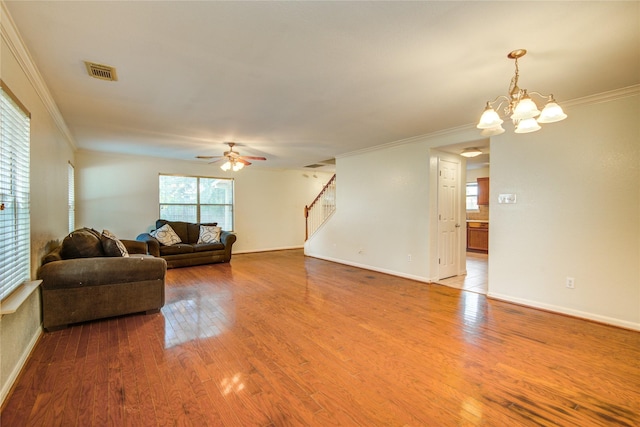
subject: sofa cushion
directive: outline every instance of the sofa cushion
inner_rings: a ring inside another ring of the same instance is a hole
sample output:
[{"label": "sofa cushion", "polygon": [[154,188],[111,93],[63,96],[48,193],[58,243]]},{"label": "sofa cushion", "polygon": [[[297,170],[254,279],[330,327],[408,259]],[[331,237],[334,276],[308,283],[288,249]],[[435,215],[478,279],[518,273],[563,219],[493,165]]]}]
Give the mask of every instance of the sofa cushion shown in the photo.
[{"label": "sofa cushion", "polygon": [[167,246],[160,246],[160,254],[161,256],[181,254],[193,253],[194,249],[193,245],[180,243],[175,245]]},{"label": "sofa cushion", "polygon": [[169,224],[165,224],[156,230],[149,233],[154,237],[163,245],[168,245],[166,246],[177,244],[183,241],[179,236]]},{"label": "sofa cushion", "polygon": [[200,228],[199,237],[196,244],[213,243],[219,243],[220,241],[221,228],[216,226],[200,225],[199,230]]},{"label": "sofa cushion", "polygon": [[194,250],[194,252],[198,252],[211,251],[220,250],[225,248],[224,244],[220,243],[221,242],[218,242],[214,243],[204,243],[192,245]]},{"label": "sofa cushion", "polygon": [[64,238],[60,254],[63,259],[83,258],[94,257],[100,257],[104,256],[104,252],[100,236],[102,236],[97,231],[87,228],[83,228],[74,231]]},{"label": "sofa cushion", "polygon": [[106,256],[115,257],[128,257],[129,255],[128,251],[124,244],[112,233],[108,230],[103,230],[101,237],[101,241],[104,252]]}]

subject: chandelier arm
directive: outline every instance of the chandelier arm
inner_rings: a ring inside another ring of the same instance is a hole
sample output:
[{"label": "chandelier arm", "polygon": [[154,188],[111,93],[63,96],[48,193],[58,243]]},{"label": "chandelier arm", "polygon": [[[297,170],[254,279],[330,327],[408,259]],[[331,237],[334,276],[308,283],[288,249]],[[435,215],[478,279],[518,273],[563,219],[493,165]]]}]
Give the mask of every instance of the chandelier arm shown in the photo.
[{"label": "chandelier arm", "polygon": [[[486,106],[491,108],[495,111],[499,111],[502,107],[505,102],[509,105],[510,105],[511,101],[509,97],[504,95],[499,95],[492,101],[487,101]],[[495,106],[493,105],[500,101],[497,107],[493,107]]]},{"label": "chandelier arm", "polygon": [[535,92],[528,92],[529,95],[536,95],[540,97],[549,101],[553,100],[554,98],[553,94],[544,94],[537,92],[533,91]]}]

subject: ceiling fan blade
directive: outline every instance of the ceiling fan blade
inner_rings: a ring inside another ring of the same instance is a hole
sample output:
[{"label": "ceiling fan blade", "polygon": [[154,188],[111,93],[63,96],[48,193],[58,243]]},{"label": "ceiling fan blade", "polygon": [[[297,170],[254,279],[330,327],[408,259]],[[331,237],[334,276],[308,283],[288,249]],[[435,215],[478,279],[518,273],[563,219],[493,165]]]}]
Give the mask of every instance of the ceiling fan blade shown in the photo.
[{"label": "ceiling fan blade", "polygon": [[201,159],[217,159],[222,157],[220,156],[204,156],[198,155],[200,156],[196,156],[196,158]]},{"label": "ceiling fan blade", "polygon": [[268,160],[264,157],[254,156],[241,156],[242,159],[257,160]]},{"label": "ceiling fan blade", "polygon": [[246,166],[253,164],[247,161],[243,158],[237,158],[236,161],[242,163]]}]

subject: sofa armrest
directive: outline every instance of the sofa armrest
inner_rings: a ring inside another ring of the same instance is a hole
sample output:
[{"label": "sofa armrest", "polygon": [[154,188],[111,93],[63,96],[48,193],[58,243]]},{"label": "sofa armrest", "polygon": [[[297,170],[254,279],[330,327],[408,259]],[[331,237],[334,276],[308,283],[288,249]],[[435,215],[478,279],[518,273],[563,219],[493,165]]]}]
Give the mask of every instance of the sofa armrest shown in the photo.
[{"label": "sofa armrest", "polygon": [[227,248],[227,246],[231,247],[236,240],[237,238],[235,234],[227,231],[222,231],[220,236],[220,240]]},{"label": "sofa armrest", "polygon": [[159,241],[148,233],[142,233],[136,237],[136,240],[142,242],[146,242],[147,246],[147,253],[156,257],[160,257],[160,245]]},{"label": "sofa armrest", "polygon": [[222,231],[220,237],[220,241],[224,244],[225,248],[225,261],[228,262],[231,260],[232,250],[232,244],[236,241],[237,237],[235,234],[227,231]]},{"label": "sofa armrest", "polygon": [[125,246],[129,254],[148,254],[148,245],[146,241],[129,240],[121,239],[121,241]]},{"label": "sofa armrest", "polygon": [[40,267],[38,271],[38,278],[43,280],[42,286],[44,290],[57,289],[65,289],[81,287],[155,280],[160,280],[164,281],[166,272],[166,264],[165,259],[141,256],[132,257],[102,257],[70,259],[50,262]]}]

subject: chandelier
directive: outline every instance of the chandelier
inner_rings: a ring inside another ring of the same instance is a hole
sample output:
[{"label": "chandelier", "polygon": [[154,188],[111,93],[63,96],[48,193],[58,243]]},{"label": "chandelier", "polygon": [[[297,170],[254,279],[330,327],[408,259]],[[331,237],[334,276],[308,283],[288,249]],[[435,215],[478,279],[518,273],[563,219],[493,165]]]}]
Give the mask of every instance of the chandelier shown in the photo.
[{"label": "chandelier", "polygon": [[[508,53],[508,58],[515,60],[515,74],[510,83],[508,95],[500,95],[492,101],[488,101],[478,124],[477,128],[482,129],[481,133],[484,137],[498,135],[506,131],[502,126],[503,121],[496,111],[504,106],[504,115],[510,117],[515,127],[515,133],[530,133],[541,129],[540,123],[546,124],[564,120],[567,116],[556,102],[552,94],[544,95],[537,92],[529,92],[518,87],[519,70],[517,61],[528,52],[524,49],[518,49]],[[534,95],[546,100],[546,104],[541,112],[529,95]]]}]

